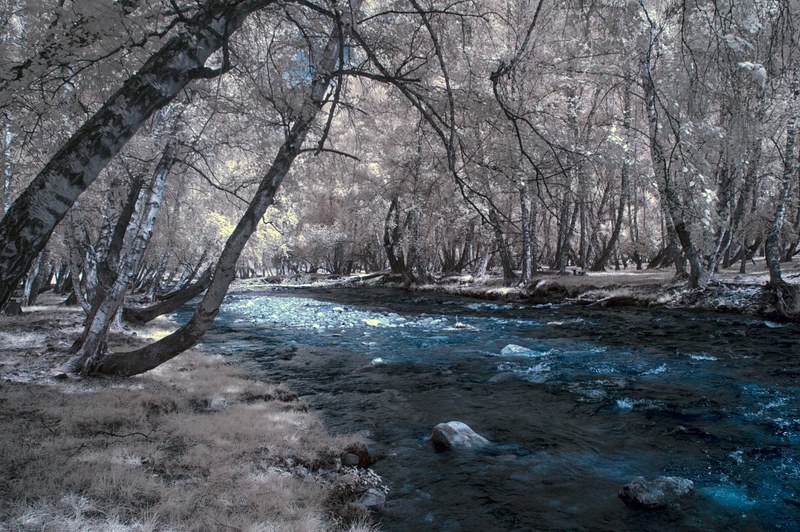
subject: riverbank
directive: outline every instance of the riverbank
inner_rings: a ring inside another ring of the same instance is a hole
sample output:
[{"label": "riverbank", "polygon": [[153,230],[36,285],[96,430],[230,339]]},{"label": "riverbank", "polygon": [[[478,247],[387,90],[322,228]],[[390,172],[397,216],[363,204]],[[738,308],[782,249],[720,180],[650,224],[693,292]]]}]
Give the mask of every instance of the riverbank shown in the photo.
[{"label": "riverbank", "polygon": [[[368,489],[381,485],[378,477],[364,466],[368,465],[365,445],[357,437],[331,436],[303,401],[285,387],[254,381],[229,358],[188,352],[142,376],[126,379],[76,379],[52,370],[67,359],[65,352],[80,329],[81,309],[50,304],[27,308],[21,317],[0,317],[0,529],[69,531],[146,530],[372,530],[368,509],[359,502]],[[111,334],[111,349],[132,348],[166,333],[170,324],[164,320],[146,328]]]},{"label": "riverbank", "polygon": [[[431,291],[497,301],[542,304],[563,304],[604,307],[686,308],[701,311],[730,312],[755,315],[771,319],[788,319],[776,314],[764,290],[770,277],[764,259],[760,258],[748,263],[747,273],[739,273],[739,265],[720,270],[704,289],[689,289],[685,280],[676,278],[673,269],[636,270],[632,269],[602,272],[589,272],[569,269],[565,275],[547,271],[540,271],[527,286],[504,286],[502,276],[489,274],[481,278],[465,275],[445,277],[435,283],[412,287],[414,291]],[[400,277],[386,273],[350,276],[310,275],[286,279],[266,278],[236,280],[231,292],[245,292],[271,286],[306,288],[314,287],[403,286]],[[784,280],[800,292],[800,260],[782,264]]]}]

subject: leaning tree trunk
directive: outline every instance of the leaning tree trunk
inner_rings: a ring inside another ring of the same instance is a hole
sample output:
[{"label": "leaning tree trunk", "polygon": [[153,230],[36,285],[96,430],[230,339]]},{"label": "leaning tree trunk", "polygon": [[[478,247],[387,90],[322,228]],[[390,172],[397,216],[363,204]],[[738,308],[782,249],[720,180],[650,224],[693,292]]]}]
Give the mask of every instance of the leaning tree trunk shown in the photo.
[{"label": "leaning tree trunk", "polygon": [[[106,234],[101,236],[95,251],[93,277],[95,281],[92,294],[87,294],[87,314],[84,331],[76,340],[70,349],[70,353],[76,353],[81,347],[89,331],[89,327],[107,294],[114,284],[118,273],[120,253],[125,245],[126,239],[137,206],[144,201],[139,197],[143,195],[143,176],[138,176],[133,179],[125,201],[111,230],[112,219],[105,219]],[[105,215],[110,217],[116,215],[116,208],[108,208]],[[114,197],[109,199],[114,202]]]},{"label": "leaning tree trunk", "polygon": [[25,280],[22,299],[20,303],[23,306],[29,306],[34,305],[40,292],[40,288],[44,281],[43,278],[45,273],[44,266],[49,260],[49,254],[47,250],[43,250],[38,257]]},{"label": "leaning tree trunk", "polygon": [[192,18],[186,21],[184,30],[170,39],[131,77],[117,90],[91,118],[86,121],[54,155],[32,182],[11,206],[0,223],[0,309],[4,305],[47,242],[53,230],[84,190],[89,187],[103,169],[154,112],[165,105],[192,80],[212,77],[221,73],[206,68],[205,64],[210,56],[225,45],[233,32],[238,31],[248,14],[272,4],[275,0],[212,0]]},{"label": "leaning tree trunk", "polygon": [[[266,210],[274,201],[274,196],[295,159],[302,151],[304,141],[315,119],[326,100],[325,96],[339,62],[344,59],[344,51],[340,46],[350,33],[350,15],[345,15],[329,39],[317,62],[312,82],[308,88],[302,106],[277,153],[270,168],[263,177],[259,186],[247,209],[229,237],[216,265],[211,285],[189,321],[173,333],[152,344],[131,352],[105,354],[92,360],[82,371],[87,374],[109,374],[123,376],[135,375],[152,369],[176,356],[197,343],[212,323],[235,275],[237,262],[248,240],[256,229]],[[357,12],[361,0],[353,0],[351,12]]]}]

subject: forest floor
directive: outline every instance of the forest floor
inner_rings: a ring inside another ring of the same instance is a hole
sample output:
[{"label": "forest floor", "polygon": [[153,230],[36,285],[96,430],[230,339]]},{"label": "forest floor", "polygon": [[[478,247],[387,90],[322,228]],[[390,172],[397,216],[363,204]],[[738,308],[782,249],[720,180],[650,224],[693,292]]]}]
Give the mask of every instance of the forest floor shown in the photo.
[{"label": "forest floor", "polygon": [[[357,437],[331,436],[303,401],[284,387],[254,381],[229,358],[188,352],[146,374],[127,379],[79,378],[65,375],[54,369],[67,360],[66,351],[81,329],[82,311],[76,307],[57,306],[55,297],[44,294],[43,305],[25,308],[22,317],[0,316],[0,530],[74,531],[153,530],[372,530],[366,499],[380,497],[380,480],[370,469],[366,446]],[[171,324],[164,319],[152,326],[111,334],[111,349],[131,349],[166,333]]]}]

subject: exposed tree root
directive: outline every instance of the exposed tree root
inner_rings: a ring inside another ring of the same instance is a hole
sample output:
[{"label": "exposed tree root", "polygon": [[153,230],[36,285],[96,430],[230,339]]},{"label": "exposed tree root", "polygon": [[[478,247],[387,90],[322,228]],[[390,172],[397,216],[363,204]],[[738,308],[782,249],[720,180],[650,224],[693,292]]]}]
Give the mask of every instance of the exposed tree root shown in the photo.
[{"label": "exposed tree root", "polygon": [[800,295],[798,292],[798,288],[783,281],[776,283],[768,283],[764,289],[764,307],[763,314],[771,319],[782,321],[800,322]]}]

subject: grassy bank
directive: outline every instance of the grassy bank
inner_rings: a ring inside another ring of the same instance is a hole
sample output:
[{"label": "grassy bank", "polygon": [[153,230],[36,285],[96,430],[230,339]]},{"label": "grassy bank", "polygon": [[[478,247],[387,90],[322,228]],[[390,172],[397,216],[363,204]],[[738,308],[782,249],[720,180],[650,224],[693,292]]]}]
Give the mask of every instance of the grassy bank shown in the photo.
[{"label": "grassy bank", "polygon": [[[363,454],[364,446],[356,437],[332,437],[302,400],[285,388],[251,380],[246,373],[224,358],[189,352],[146,374],[130,379],[74,379],[51,370],[66,359],[65,351],[80,329],[81,312],[74,308],[46,306],[29,308],[22,317],[0,317],[0,529],[69,531],[102,530],[370,530],[368,510],[357,501],[368,488],[378,485],[380,480],[367,468],[342,466],[342,459]],[[111,337],[112,348],[132,347],[164,332],[157,326]]]}]

